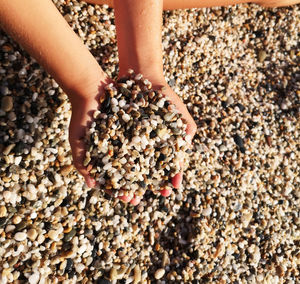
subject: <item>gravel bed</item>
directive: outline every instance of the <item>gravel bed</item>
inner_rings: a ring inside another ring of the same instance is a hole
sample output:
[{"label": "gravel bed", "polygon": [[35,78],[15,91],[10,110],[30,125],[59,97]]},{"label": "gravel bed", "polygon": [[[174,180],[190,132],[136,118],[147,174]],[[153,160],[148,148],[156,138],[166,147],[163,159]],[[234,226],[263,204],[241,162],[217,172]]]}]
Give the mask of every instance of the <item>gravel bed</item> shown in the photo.
[{"label": "gravel bed", "polygon": [[[300,6],[274,9],[267,9],[254,5],[241,5],[224,8],[199,9],[165,12],[163,37],[165,76],[170,84],[186,103],[198,126],[188,168],[185,172],[182,189],[174,191],[168,199],[148,191],[138,207],[126,205],[96,189],[89,189],[73,167],[67,132],[71,109],[67,97],[52,78],[11,39],[4,32],[0,32],[0,263],[0,283],[194,283],[295,283],[299,280],[300,196],[300,119],[299,24]],[[74,1],[54,1],[68,22],[84,41],[107,73],[114,78],[118,75],[117,52],[113,11],[105,6],[94,6]]]}]

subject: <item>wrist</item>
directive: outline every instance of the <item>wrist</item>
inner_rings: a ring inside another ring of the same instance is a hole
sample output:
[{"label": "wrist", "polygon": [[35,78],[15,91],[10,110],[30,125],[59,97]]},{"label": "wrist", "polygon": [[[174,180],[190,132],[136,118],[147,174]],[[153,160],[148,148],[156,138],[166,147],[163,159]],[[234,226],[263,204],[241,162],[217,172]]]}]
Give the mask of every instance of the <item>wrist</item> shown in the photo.
[{"label": "wrist", "polygon": [[93,101],[98,99],[100,95],[104,91],[104,87],[112,80],[101,70],[82,76],[81,79],[71,85],[73,86],[63,88],[66,93],[67,94],[72,105],[76,104],[76,105],[80,102],[85,103],[83,102]]}]

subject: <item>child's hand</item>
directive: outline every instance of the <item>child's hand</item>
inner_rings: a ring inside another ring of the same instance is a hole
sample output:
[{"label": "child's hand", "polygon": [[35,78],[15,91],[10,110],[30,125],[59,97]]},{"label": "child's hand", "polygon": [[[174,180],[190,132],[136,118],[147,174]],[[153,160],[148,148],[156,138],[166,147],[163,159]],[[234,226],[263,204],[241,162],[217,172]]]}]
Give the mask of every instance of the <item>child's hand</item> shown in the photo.
[{"label": "child's hand", "polygon": [[[190,144],[196,132],[197,126],[193,118],[192,118],[185,105],[177,94],[171,89],[167,83],[162,84],[166,88],[163,92],[166,96],[176,107],[179,112],[180,112],[187,123],[187,127],[186,132],[189,142]],[[174,188],[179,188],[181,184],[183,176],[183,171],[180,171],[182,172],[176,174],[172,179],[172,184]],[[171,191],[167,189],[161,190],[161,194],[166,197],[170,195]]]},{"label": "child's hand", "polygon": [[72,114],[70,123],[69,128],[69,140],[72,152],[73,159],[73,163],[79,172],[84,178],[86,182],[89,187],[93,187],[96,185],[96,181],[90,176],[87,167],[83,166],[83,162],[85,158],[86,147],[83,140],[85,136],[87,127],[90,127],[93,117],[92,117],[94,110],[99,109],[99,101],[101,96],[104,96],[104,89],[107,84],[111,82],[110,78],[99,76],[95,76],[95,78],[90,80],[89,84],[85,85],[78,89],[82,90],[79,95],[78,93],[69,95],[72,107]]},{"label": "child's hand", "polygon": [[95,98],[89,99],[83,98],[79,98],[74,102],[72,104],[72,114],[69,129],[69,140],[72,151],[73,163],[79,172],[84,178],[86,182],[89,187],[94,187],[96,184],[95,180],[89,176],[89,173],[87,169],[83,164],[86,148],[83,139],[85,135],[86,131],[86,127],[88,127],[92,121],[92,116],[93,110],[98,109],[98,104]]}]

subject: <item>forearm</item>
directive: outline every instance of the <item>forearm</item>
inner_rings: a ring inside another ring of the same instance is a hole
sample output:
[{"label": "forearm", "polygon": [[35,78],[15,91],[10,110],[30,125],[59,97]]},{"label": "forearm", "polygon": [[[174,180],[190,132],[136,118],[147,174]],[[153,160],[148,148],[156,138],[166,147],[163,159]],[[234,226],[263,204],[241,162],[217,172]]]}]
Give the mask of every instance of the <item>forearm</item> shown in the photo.
[{"label": "forearm", "polygon": [[140,72],[149,78],[163,78],[162,44],[162,16],[163,0],[114,0],[115,17],[120,65],[120,76],[126,73],[128,68],[132,68],[136,72]]},{"label": "forearm", "polygon": [[[69,26],[62,16],[50,0],[8,0],[0,0],[0,24],[7,33],[9,34],[20,44],[44,67],[47,72],[49,72],[65,91],[71,96],[74,94],[84,96],[82,88],[82,84],[88,84],[96,78],[100,79],[105,77],[104,73],[94,58],[78,37]],[[91,93],[97,86],[89,86]]]}]

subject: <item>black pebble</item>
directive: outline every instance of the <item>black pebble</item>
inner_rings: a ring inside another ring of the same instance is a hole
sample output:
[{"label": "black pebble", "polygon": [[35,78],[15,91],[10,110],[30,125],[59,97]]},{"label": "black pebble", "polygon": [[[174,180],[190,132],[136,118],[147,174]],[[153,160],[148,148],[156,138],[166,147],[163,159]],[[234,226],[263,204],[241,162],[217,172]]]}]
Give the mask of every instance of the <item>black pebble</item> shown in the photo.
[{"label": "black pebble", "polygon": [[108,112],[106,111],[110,110],[111,104],[111,98],[108,94],[105,99],[101,105],[101,111],[104,112]]},{"label": "black pebble", "polygon": [[156,131],[152,130],[150,133],[150,138],[152,139],[156,137],[157,137],[157,135]]},{"label": "black pebble", "polygon": [[145,188],[146,187],[146,183],[144,181],[140,181],[138,182],[139,186],[142,186],[140,187]]},{"label": "black pebble", "polygon": [[67,261],[65,269],[65,273],[70,273],[72,269],[73,264],[73,260],[71,258],[67,258]]},{"label": "black pebble", "polygon": [[233,138],[234,138],[235,143],[239,146],[240,151],[243,153],[245,153],[245,148],[243,140],[238,134],[235,134]]},{"label": "black pebble", "polygon": [[236,105],[240,110],[242,113],[245,109],[245,108],[242,104],[238,103]]},{"label": "black pebble", "polygon": [[127,83],[125,82],[129,79],[125,77],[124,77],[119,79],[118,78],[117,83]]},{"label": "black pebble", "polygon": [[256,30],[258,31],[254,31],[254,33],[256,37],[256,38],[260,38],[264,36],[264,34],[262,30]]},{"label": "black pebble", "polygon": [[226,101],[222,101],[221,104],[223,108],[226,108],[227,106],[227,102]]},{"label": "black pebble", "polygon": [[138,93],[137,97],[135,97],[139,100],[143,98],[143,94],[142,93]]},{"label": "black pebble", "polygon": [[166,157],[167,156],[161,153],[159,157],[158,158],[158,162],[163,161],[164,161]]},{"label": "black pebble", "polygon": [[100,278],[102,279],[98,279],[96,284],[111,284],[111,281],[105,278]]}]

